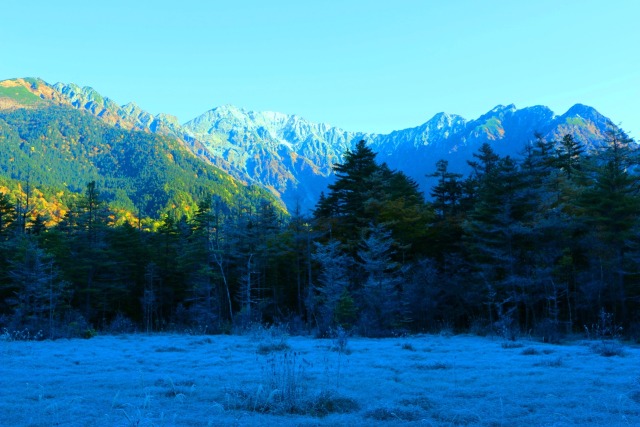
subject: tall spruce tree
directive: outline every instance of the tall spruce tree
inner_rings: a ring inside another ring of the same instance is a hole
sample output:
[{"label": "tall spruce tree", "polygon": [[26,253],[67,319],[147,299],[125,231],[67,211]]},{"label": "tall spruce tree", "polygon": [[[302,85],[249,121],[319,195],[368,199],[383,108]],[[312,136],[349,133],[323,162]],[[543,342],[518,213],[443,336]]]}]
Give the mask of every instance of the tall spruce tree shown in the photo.
[{"label": "tall spruce tree", "polygon": [[601,304],[622,310],[623,316],[627,316],[626,305],[628,297],[625,285],[626,279],[638,266],[635,262],[632,267],[627,263],[632,243],[638,231],[638,221],[640,213],[640,179],[636,169],[640,163],[639,153],[632,140],[623,130],[612,125],[606,134],[606,147],[595,160],[592,183],[584,193],[581,202],[584,219],[595,244],[590,245],[592,271],[601,273],[592,275],[598,284]]},{"label": "tall spruce tree", "polygon": [[[516,162],[509,157],[497,158],[491,155],[491,166],[483,162],[478,169],[482,172],[477,175],[477,193],[474,208],[464,226],[466,244],[470,258],[483,284],[486,295],[485,303],[492,300],[498,303],[495,307],[497,314],[512,312],[525,301],[527,278],[522,261],[527,258],[530,240],[530,230],[528,223],[533,207],[526,196],[523,177]],[[491,151],[484,149],[480,156],[485,156]]]},{"label": "tall spruce tree", "polygon": [[441,159],[436,164],[436,170],[434,173],[426,176],[437,178],[437,183],[432,189],[430,193],[434,200],[433,204],[438,218],[445,220],[455,216],[458,212],[460,200],[462,193],[462,183],[459,181],[463,174],[449,172],[448,167],[448,161]]},{"label": "tall spruce tree", "polygon": [[375,159],[376,154],[361,140],[353,150],[346,153],[344,162],[335,166],[336,181],[329,186],[329,194],[321,198],[314,212],[317,227],[326,234],[326,238],[332,237],[341,241],[350,256],[356,256],[358,248],[361,237],[366,234],[370,224],[383,225],[392,232],[393,236],[404,249],[402,254],[406,255],[406,250],[423,242],[427,223],[431,218],[431,214],[425,205],[423,196],[419,190],[417,183],[401,172],[391,170],[386,164],[376,164]]},{"label": "tall spruce tree", "polygon": [[329,185],[329,194],[318,203],[315,211],[316,217],[319,221],[319,226],[331,235],[339,239],[345,244],[351,247],[351,251],[355,253],[355,247],[363,229],[367,227],[370,220],[367,214],[367,207],[366,203],[370,193],[372,182],[371,178],[379,174],[379,167],[374,160],[376,155],[366,144],[362,139],[356,145],[353,151],[349,150],[345,153],[343,163],[334,165],[336,180],[333,184]]}]

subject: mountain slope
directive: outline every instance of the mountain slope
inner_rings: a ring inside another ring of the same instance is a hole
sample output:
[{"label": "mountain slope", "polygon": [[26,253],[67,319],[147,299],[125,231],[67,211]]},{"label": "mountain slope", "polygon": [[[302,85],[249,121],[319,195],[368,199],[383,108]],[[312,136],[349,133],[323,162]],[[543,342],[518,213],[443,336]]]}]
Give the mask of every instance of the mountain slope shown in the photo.
[{"label": "mountain slope", "polygon": [[378,160],[403,171],[418,182],[427,194],[432,183],[424,177],[433,171],[439,158],[448,160],[452,172],[469,173],[467,161],[484,142],[490,143],[498,154],[517,156],[537,132],[549,140],[559,140],[568,132],[590,149],[600,145],[609,120],[590,107],[578,104],[558,117],[548,107],[540,106],[517,109],[514,105],[498,106],[475,120],[469,120],[453,114],[440,113],[421,125],[413,128],[395,131],[385,135],[346,131],[326,124],[309,122],[298,116],[272,112],[252,112],[229,105],[215,108],[181,126],[175,117],[164,114],[152,115],[131,103],[122,107],[88,87],[82,88],[72,84],[50,84],[38,79],[17,79],[0,82],[0,108],[40,108],[43,103],[69,106],[91,114],[102,121],[115,127],[174,137],[193,153],[245,183],[257,183],[282,200],[291,211],[297,206],[308,209],[314,206],[320,194],[333,179],[332,165],[341,161],[343,154],[363,138],[378,154]]},{"label": "mountain slope", "polygon": [[332,165],[341,160],[343,154],[356,140],[367,138],[366,134],[348,132],[325,124],[311,123],[297,116],[271,112],[251,112],[231,106],[223,106],[210,111],[184,125],[186,133],[203,144],[210,153],[226,162],[222,167],[247,180],[256,180],[281,196],[290,209],[297,203],[307,207],[312,206],[320,193],[326,187],[328,178],[332,175]]},{"label": "mountain slope", "polygon": [[307,208],[313,207],[320,193],[332,179],[332,165],[340,161],[344,153],[363,138],[378,154],[378,160],[404,172],[417,181],[427,194],[432,182],[424,177],[433,171],[438,159],[449,160],[451,172],[469,173],[467,162],[483,143],[489,142],[500,155],[518,156],[537,131],[550,140],[559,140],[568,132],[590,149],[600,145],[609,120],[592,108],[578,104],[561,116],[556,116],[548,107],[540,106],[518,109],[513,105],[496,107],[476,120],[467,120],[457,115],[440,113],[418,127],[396,131],[386,135],[347,131],[324,124],[311,123],[297,116],[278,113],[248,111],[229,106],[216,108],[185,124],[186,133],[204,144],[209,152],[228,163],[223,167],[234,175],[256,180],[282,195],[289,208],[300,202]]},{"label": "mountain slope", "polygon": [[231,205],[267,198],[274,200],[266,191],[246,186],[224,172],[196,157],[176,139],[146,132],[126,130],[107,125],[91,115],[69,107],[50,105],[36,108],[19,108],[0,111],[0,177],[18,181],[38,187],[50,187],[75,192],[83,192],[88,181],[96,181],[104,197],[118,207],[132,211],[144,217],[159,218],[164,212],[175,211],[188,214],[194,211],[199,200],[213,193],[220,196]]},{"label": "mountain slope", "polygon": [[[496,107],[476,120],[467,121],[458,116],[437,115],[418,129],[423,129],[422,133],[409,130],[400,131],[387,135],[378,135],[372,142],[372,147],[379,152],[379,160],[387,162],[392,168],[400,169],[420,183],[425,191],[429,189],[432,181],[425,179],[425,175],[434,171],[436,160],[447,159],[451,171],[465,174],[471,171],[467,162],[483,143],[489,143],[499,155],[517,157],[521,155],[526,145],[535,138],[537,132],[549,141],[559,141],[566,134],[571,134],[590,151],[602,145],[605,131],[610,120],[598,113],[595,109],[578,104],[561,116],[556,116],[548,107],[540,106],[518,109],[513,105]],[[388,146],[393,146],[394,150],[388,150]]]}]

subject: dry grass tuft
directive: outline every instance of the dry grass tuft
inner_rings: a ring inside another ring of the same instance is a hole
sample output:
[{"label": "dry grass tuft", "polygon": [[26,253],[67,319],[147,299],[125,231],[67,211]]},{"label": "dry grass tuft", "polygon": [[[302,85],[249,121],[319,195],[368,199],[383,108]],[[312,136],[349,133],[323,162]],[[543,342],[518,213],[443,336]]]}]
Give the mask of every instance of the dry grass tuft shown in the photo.
[{"label": "dry grass tuft", "polygon": [[411,351],[415,352],[416,350],[414,346],[410,343],[403,343],[402,345],[402,349],[405,350]]},{"label": "dry grass tuft", "polygon": [[285,330],[279,327],[272,326],[268,328],[259,328],[254,333],[255,336],[260,342],[256,351],[261,355],[267,355],[276,352],[286,352],[292,349],[287,342],[288,335]]},{"label": "dry grass tuft", "polygon": [[514,341],[506,341],[502,343],[501,346],[504,349],[511,349],[520,348],[524,347],[524,344]]},{"label": "dry grass tuft", "polygon": [[398,402],[404,406],[415,406],[420,408],[426,411],[432,410],[436,406],[432,400],[426,397],[419,397],[415,398],[409,399],[404,399]]},{"label": "dry grass tuft", "polygon": [[315,417],[323,417],[335,413],[342,414],[355,412],[360,409],[359,403],[354,399],[340,395],[336,392],[328,391],[323,391],[307,402],[308,406],[308,414]]},{"label": "dry grass tuft", "polygon": [[175,346],[171,346],[167,347],[160,347],[155,349],[155,352],[162,353],[168,353],[177,352],[181,353],[183,352],[187,352],[187,350],[183,348],[173,347]]},{"label": "dry grass tuft", "polygon": [[564,361],[562,357],[556,357],[556,358],[549,360],[544,360],[540,362],[534,364],[534,366],[539,367],[560,367],[564,366]]},{"label": "dry grass tuft", "polygon": [[410,410],[399,408],[376,408],[365,413],[365,418],[372,419],[378,421],[398,421],[413,422],[418,421],[424,418],[422,411],[416,410]]},{"label": "dry grass tuft", "polygon": [[602,356],[606,357],[610,357],[617,356],[621,357],[625,356],[625,352],[624,347],[619,341],[615,340],[603,340],[593,344],[591,346],[592,351]]},{"label": "dry grass tuft", "polygon": [[422,370],[443,370],[450,369],[451,365],[448,364],[443,362],[431,362],[433,363],[426,364],[422,364],[414,365],[415,369]]},{"label": "dry grass tuft", "polygon": [[257,348],[256,352],[261,355],[267,355],[271,353],[288,351],[292,348],[285,342],[277,342],[275,343],[272,342],[268,343],[260,343]]}]

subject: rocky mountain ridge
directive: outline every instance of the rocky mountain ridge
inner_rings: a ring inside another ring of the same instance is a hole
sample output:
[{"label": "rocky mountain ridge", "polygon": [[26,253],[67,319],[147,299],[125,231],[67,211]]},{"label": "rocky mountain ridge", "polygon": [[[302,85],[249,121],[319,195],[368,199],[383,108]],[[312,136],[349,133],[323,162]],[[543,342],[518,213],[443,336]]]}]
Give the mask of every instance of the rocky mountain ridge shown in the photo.
[{"label": "rocky mountain ridge", "polygon": [[255,112],[228,105],[215,108],[181,125],[175,117],[165,114],[152,115],[132,103],[121,106],[88,87],[81,88],[73,84],[49,84],[39,79],[17,79],[0,82],[0,87],[22,87],[43,101],[72,106],[91,114],[114,126],[176,137],[196,154],[245,182],[258,183],[282,199],[290,210],[300,205],[303,209],[311,209],[332,178],[332,165],[340,162],[345,152],[363,138],[378,154],[378,159],[414,178],[428,194],[429,184],[424,175],[431,173],[439,159],[448,159],[452,171],[465,173],[469,170],[466,162],[484,142],[489,142],[500,155],[518,156],[537,131],[549,140],[559,140],[568,132],[590,149],[602,143],[603,133],[611,121],[590,107],[578,103],[561,115],[555,115],[548,107],[536,106],[518,109],[513,105],[499,105],[477,119],[469,120],[455,114],[439,113],[419,126],[383,134],[347,131],[324,123],[312,123],[298,116],[274,112]]}]

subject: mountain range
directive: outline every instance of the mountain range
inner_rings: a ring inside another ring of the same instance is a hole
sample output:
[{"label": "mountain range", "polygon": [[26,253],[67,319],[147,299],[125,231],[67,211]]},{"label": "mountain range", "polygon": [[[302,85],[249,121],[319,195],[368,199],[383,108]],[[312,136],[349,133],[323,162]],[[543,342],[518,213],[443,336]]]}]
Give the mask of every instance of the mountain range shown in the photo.
[{"label": "mountain range", "polygon": [[224,171],[246,184],[259,184],[283,202],[290,211],[298,207],[304,210],[313,208],[320,194],[333,179],[333,164],[340,162],[344,153],[362,139],[378,154],[378,160],[404,172],[418,182],[427,195],[431,182],[424,176],[433,172],[438,159],[448,159],[451,172],[467,173],[470,169],[466,163],[483,143],[489,142],[500,155],[519,156],[537,132],[548,140],[559,140],[566,134],[571,134],[590,150],[603,143],[603,135],[611,121],[589,106],[577,104],[560,116],[543,105],[519,109],[512,105],[500,105],[478,118],[471,121],[455,114],[439,113],[419,126],[383,134],[348,131],[322,123],[312,123],[298,116],[274,112],[253,112],[229,105],[217,107],[183,124],[175,117],[167,114],[150,114],[132,103],[121,106],[91,88],[59,83],[51,85],[39,79],[25,78],[0,81],[0,110],[39,109],[54,105],[72,108],[93,116],[108,125],[127,131],[154,134],[172,138],[202,160]]}]

